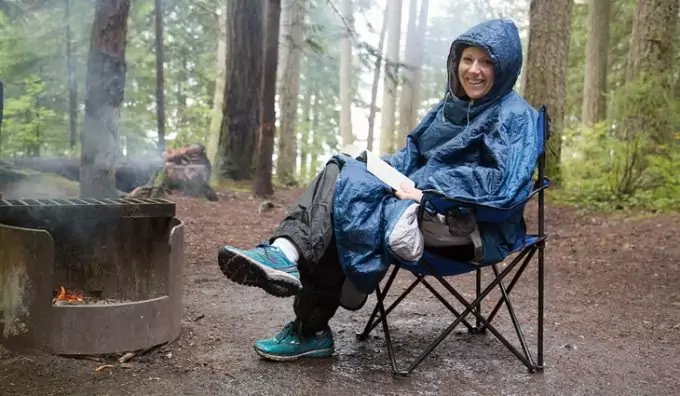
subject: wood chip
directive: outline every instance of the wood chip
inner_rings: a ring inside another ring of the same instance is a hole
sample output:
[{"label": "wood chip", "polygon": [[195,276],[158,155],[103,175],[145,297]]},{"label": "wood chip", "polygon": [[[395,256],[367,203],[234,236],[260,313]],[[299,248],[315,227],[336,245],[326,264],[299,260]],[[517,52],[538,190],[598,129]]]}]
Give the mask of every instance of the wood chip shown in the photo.
[{"label": "wood chip", "polygon": [[100,366],[95,369],[95,372],[99,372],[107,368],[112,368],[115,366],[111,364],[105,364]]},{"label": "wood chip", "polygon": [[137,354],[137,352],[127,352],[118,359],[118,362],[122,364],[130,360],[136,356]]}]

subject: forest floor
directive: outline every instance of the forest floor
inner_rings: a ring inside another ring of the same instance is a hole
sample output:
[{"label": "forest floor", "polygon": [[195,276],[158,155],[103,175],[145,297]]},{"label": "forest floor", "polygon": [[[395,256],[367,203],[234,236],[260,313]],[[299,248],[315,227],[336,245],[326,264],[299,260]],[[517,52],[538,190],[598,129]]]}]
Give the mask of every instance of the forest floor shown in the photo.
[{"label": "forest floor", "polygon": [[[268,296],[263,291],[234,284],[221,275],[216,263],[216,250],[225,243],[247,248],[265,239],[299,191],[293,190],[278,192],[273,210],[259,214],[260,202],[243,193],[222,193],[220,202],[178,198],[178,217],[185,222],[184,309],[181,336],[177,341],[123,365],[116,363],[97,372],[102,362],[42,355],[16,355],[0,348],[0,395],[407,395],[680,395],[680,215],[649,216],[585,215],[569,208],[552,205],[547,210],[547,228],[550,235],[546,252],[546,305],[545,372],[532,375],[492,334],[472,335],[462,331],[453,334],[405,380],[391,377],[382,331],[376,330],[368,341],[358,342],[354,336],[368,318],[373,299],[359,312],[340,311],[331,323],[335,334],[337,351],[334,358],[278,364],[259,360],[252,348],[253,340],[274,334],[292,317],[292,301]],[[446,325],[440,319],[449,318],[448,311],[423,288],[417,288],[416,297],[406,301],[391,315],[398,353],[416,357],[418,345],[435,338]],[[535,265],[531,265],[511,295],[530,341],[535,340]],[[475,278],[465,274],[456,282],[470,297]],[[506,311],[501,311],[499,327],[513,335]],[[403,273],[397,281],[404,286],[411,280]]]}]

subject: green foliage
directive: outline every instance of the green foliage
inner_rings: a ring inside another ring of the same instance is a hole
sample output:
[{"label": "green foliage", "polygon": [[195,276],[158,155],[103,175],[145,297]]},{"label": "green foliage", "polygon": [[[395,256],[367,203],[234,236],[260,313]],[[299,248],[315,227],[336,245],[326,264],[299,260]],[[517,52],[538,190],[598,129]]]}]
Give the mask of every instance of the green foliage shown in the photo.
[{"label": "green foliage", "polygon": [[[22,1],[5,1],[6,7],[0,7],[0,80],[5,84],[5,116],[0,147],[0,156],[27,156],[78,155],[79,146],[74,153],[68,146],[68,99],[66,61],[66,36],[65,1],[49,2],[40,0]],[[169,147],[207,141],[214,86],[217,39],[217,18],[216,11],[221,4],[218,0],[195,0],[186,2],[164,1],[165,40],[165,87],[166,127]],[[157,151],[156,95],[153,0],[135,0],[132,4],[128,25],[126,56],[127,73],[120,127],[123,155],[135,156]],[[70,21],[71,39],[78,91],[78,130],[82,132],[86,70],[94,8],[94,2],[72,0]]]},{"label": "green foliage", "polygon": [[578,127],[565,130],[564,150],[562,159],[564,182],[561,200],[583,207],[600,209],[629,208],[652,210],[680,210],[680,177],[677,172],[677,162],[680,158],[680,141],[666,131],[677,130],[680,124],[677,110],[680,104],[661,89],[664,76],[656,76],[624,85],[613,93],[609,119],[591,128]]}]

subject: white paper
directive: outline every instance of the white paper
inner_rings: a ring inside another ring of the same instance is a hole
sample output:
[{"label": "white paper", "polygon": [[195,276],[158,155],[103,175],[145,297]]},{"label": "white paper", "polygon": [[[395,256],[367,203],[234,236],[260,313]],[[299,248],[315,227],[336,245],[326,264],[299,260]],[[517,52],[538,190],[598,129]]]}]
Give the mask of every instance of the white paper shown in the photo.
[{"label": "white paper", "polygon": [[416,186],[414,182],[383,160],[377,155],[370,151],[366,151],[367,163],[367,170],[392,188],[396,190],[400,189],[400,184],[405,183],[413,187]]}]

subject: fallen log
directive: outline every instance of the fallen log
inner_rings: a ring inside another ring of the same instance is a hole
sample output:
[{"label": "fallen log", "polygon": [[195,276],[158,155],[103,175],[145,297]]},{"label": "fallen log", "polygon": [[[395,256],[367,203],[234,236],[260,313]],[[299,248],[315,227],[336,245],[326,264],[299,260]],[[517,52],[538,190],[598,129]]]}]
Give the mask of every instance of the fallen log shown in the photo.
[{"label": "fallen log", "polygon": [[[161,198],[171,194],[205,198],[212,201],[218,200],[217,194],[209,185],[212,169],[203,145],[197,144],[190,146],[168,150],[163,158],[121,158],[116,165],[116,188],[121,191],[122,196],[141,198]],[[78,195],[79,187],[80,159],[68,157],[36,157],[32,158],[20,158],[13,161],[14,165],[18,168],[32,171],[46,175],[50,174],[71,182],[67,190]]]},{"label": "fallen log", "polygon": [[207,156],[203,145],[198,144],[187,147],[168,150],[164,167],[156,172],[146,185],[137,188],[126,196],[133,198],[157,198],[167,194],[178,193],[185,196],[198,197],[203,197],[211,201],[219,200],[218,196],[209,184],[212,168]]},{"label": "fallen log", "polygon": [[[163,168],[163,160],[160,156],[157,158],[122,158],[116,164],[116,188],[121,191],[128,193],[137,187],[146,184],[148,181],[158,170]],[[80,158],[68,157],[28,157],[26,158],[18,158],[12,161],[17,166],[34,170],[45,173],[51,173],[56,174],[73,181],[79,182],[80,166]]]},{"label": "fallen log", "polygon": [[80,188],[79,183],[54,173],[49,173],[37,171],[33,169],[18,166],[4,161],[0,161],[0,194],[3,199],[36,198],[36,199],[47,198],[58,198],[75,197],[79,195]]}]

